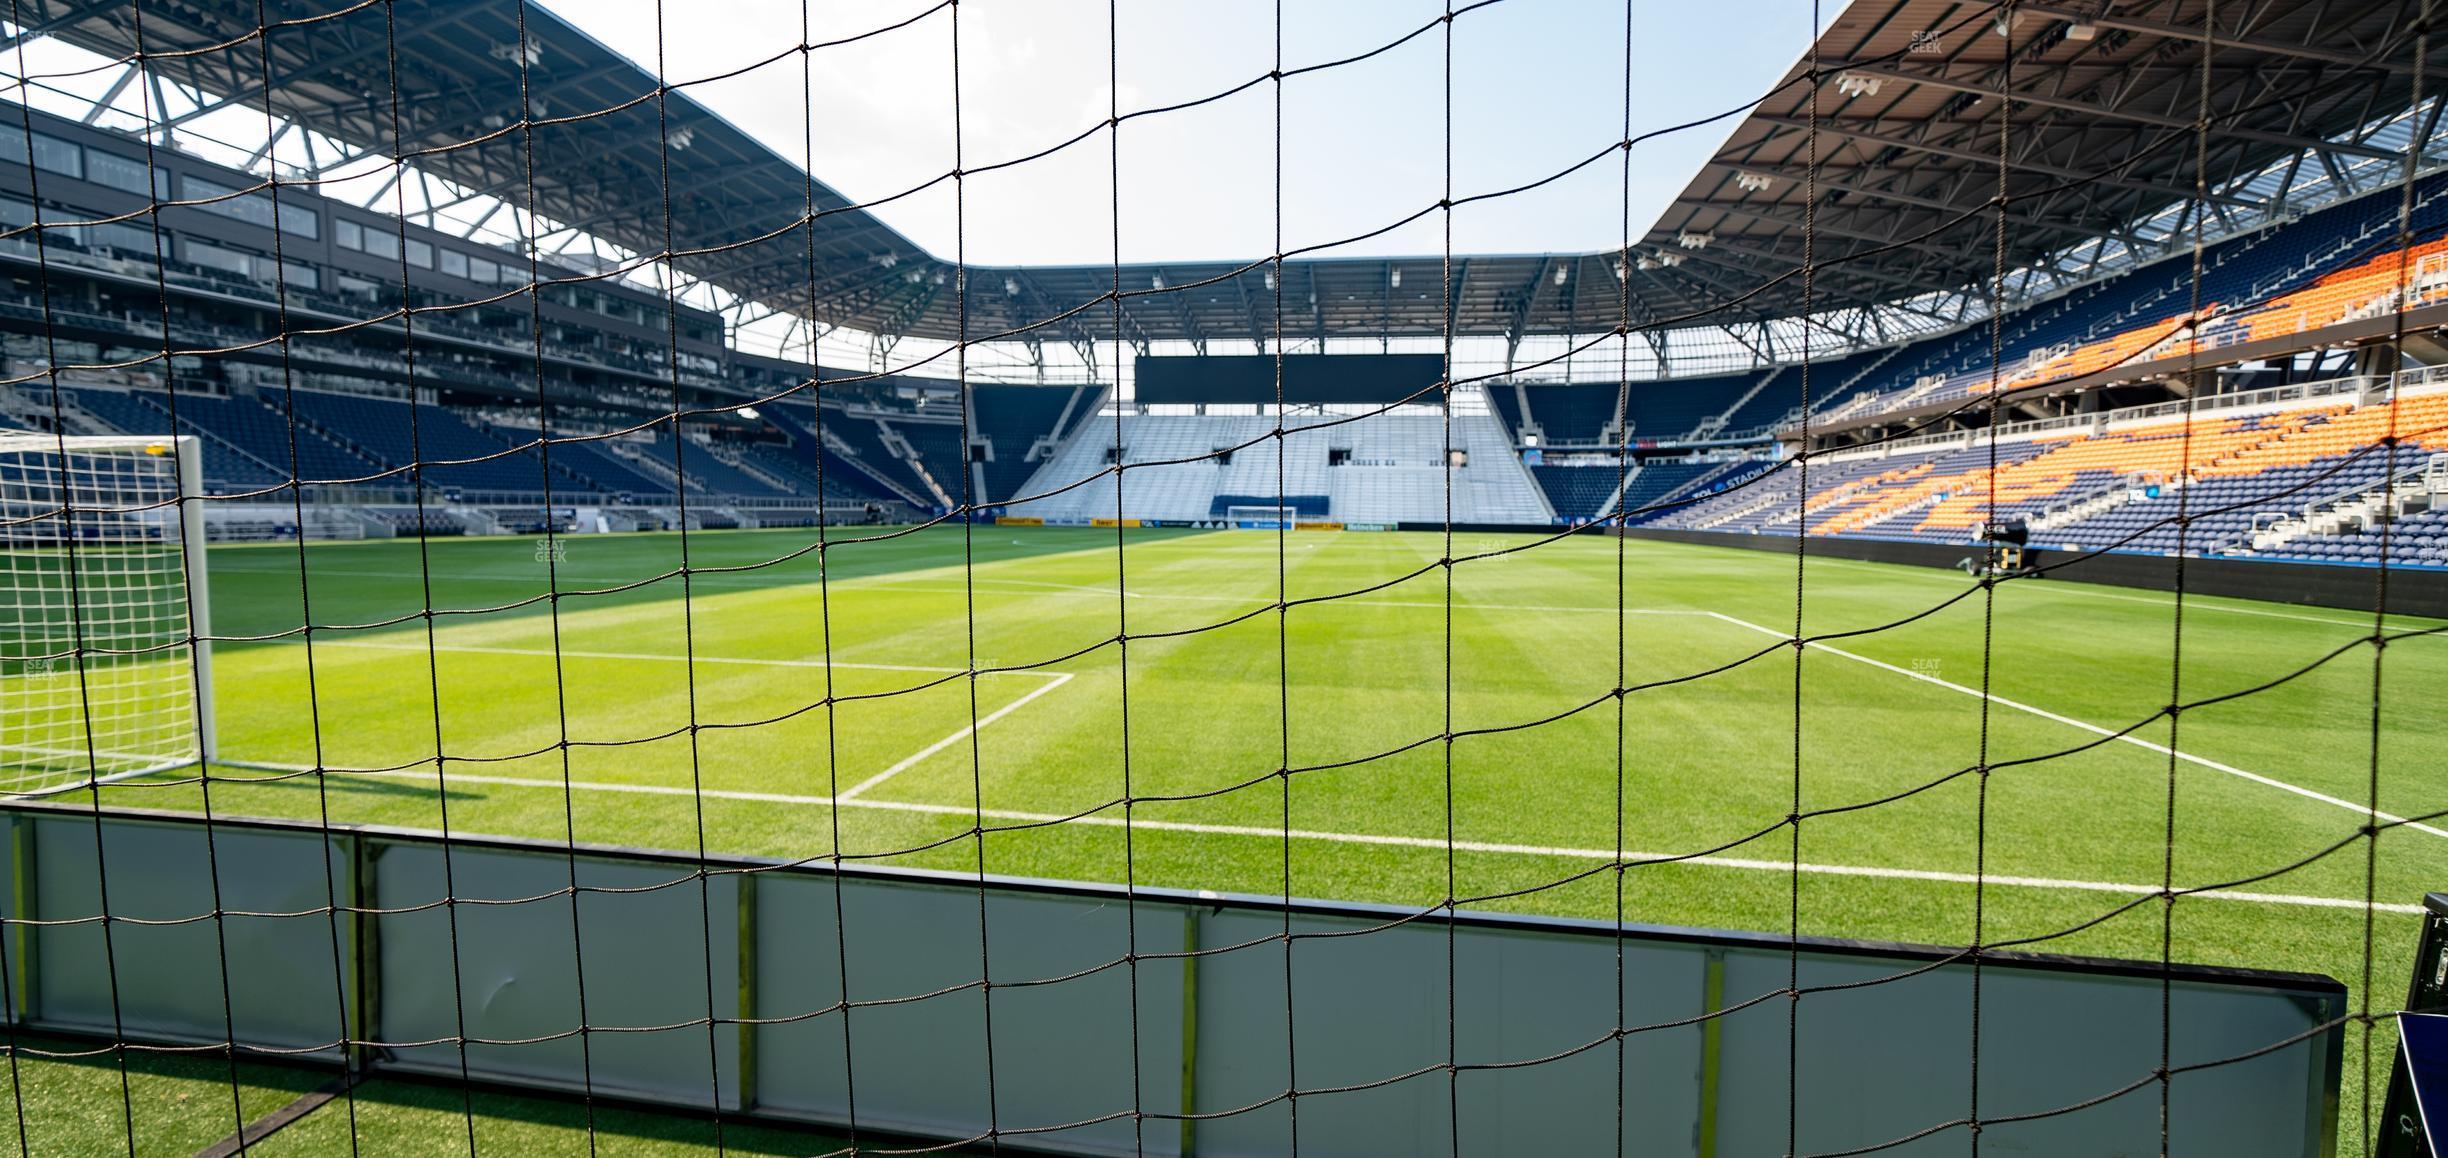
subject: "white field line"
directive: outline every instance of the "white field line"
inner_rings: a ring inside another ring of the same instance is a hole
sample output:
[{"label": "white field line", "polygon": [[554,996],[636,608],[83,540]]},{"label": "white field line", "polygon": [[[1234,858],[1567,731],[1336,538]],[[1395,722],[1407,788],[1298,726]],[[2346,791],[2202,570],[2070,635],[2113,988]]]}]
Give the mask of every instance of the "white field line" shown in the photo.
[{"label": "white field line", "polygon": [[[779,659],[598,651],[562,649],[558,654],[565,658],[679,662],[688,658],[697,663],[784,667],[835,668],[945,674],[960,673],[968,669],[956,667],[874,663],[818,659]],[[441,652],[551,657],[556,653],[552,649],[498,646],[443,644],[430,649]],[[317,639],[316,647],[343,647],[423,653],[429,650],[423,643]],[[991,671],[979,673],[986,676],[1012,675],[1068,679],[1068,673],[1033,671]]]},{"label": "white field line", "polygon": [[[616,793],[709,798],[768,804],[845,807],[963,817],[982,815],[990,819],[1026,823],[1061,823],[1207,835],[1218,835],[1444,851],[1449,846],[1443,839],[1096,816],[1079,817],[1005,809],[850,798],[857,788],[838,797],[573,780],[570,789]],[[1621,855],[1627,863],[1674,863],[1726,869],[2005,887],[2142,896],[2159,894],[2157,885],[1924,870],[1772,860],[1716,855],[1678,858],[1671,854],[1627,851]],[[1617,857],[1611,850],[1459,840],[1450,843],[1455,851],[1607,862]],[[2259,904],[2362,910],[2366,903],[2356,899],[2215,889],[2185,895]],[[453,773],[448,782],[562,790],[560,780]],[[2374,912],[2420,914],[2420,905],[2375,902],[2369,906]],[[373,775],[431,777],[426,771],[403,771]]]},{"label": "white field line", "polygon": [[840,801],[848,802],[867,791],[884,783],[906,770],[1070,681],[1074,673],[1062,672],[1047,672],[1052,679],[1018,698],[864,780],[840,794]]},{"label": "white field line", "polygon": [[[1875,659],[1814,640],[1810,648],[1993,703],[2086,732],[2115,740],[2206,768],[2389,823],[2401,825],[2434,836],[2448,838],[2448,831],[2426,824],[2408,822],[2405,818],[2251,771],[2181,751],[2131,734],[2118,734],[2114,730]],[[1794,638],[1790,633],[1712,611],[1710,616],[1743,628],[1785,640]]]}]

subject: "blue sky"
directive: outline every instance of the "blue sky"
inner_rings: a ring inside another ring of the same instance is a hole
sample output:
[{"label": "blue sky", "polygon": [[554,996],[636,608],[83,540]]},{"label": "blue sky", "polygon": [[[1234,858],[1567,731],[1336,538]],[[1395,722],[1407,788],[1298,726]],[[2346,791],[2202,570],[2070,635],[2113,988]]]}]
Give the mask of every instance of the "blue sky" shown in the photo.
[{"label": "blue sky", "polygon": [[[1623,122],[1625,5],[1601,0],[1506,0],[1459,16],[1453,27],[1453,188],[1460,197],[1550,174],[1618,139]],[[788,157],[812,134],[816,176],[857,200],[886,197],[953,168],[952,23],[948,9],[857,44],[819,49],[808,85],[796,54],[738,77],[689,89],[691,95]],[[1283,232],[1289,249],[1376,229],[1441,197],[1444,183],[1445,36],[1435,29],[1373,60],[1284,82]],[[1122,260],[1248,259],[1271,251],[1276,221],[1274,86],[1262,84],[1211,106],[1126,122],[1119,138]],[[960,6],[961,147],[969,168],[1043,149],[1101,121],[1108,108],[1108,6],[1091,0],[970,0]],[[1107,139],[1100,134],[1053,157],[970,179],[959,213],[949,184],[875,209],[911,239],[948,259],[963,240],[971,263],[1100,263],[1112,257],[1112,197]],[[1804,53],[1813,30],[1810,0],[1634,1],[1631,11],[1634,132],[1712,115],[1757,97]],[[1130,0],[1119,13],[1119,103],[1124,112],[1203,97],[1264,74],[1274,65],[1273,0]],[[1623,232],[1624,172],[1611,158],[1544,190],[1466,207],[1453,214],[1453,247],[1460,253],[1572,251],[1613,247]],[[735,70],[800,41],[801,0],[663,0],[663,58],[675,82]],[[1285,0],[1282,56],[1288,69],[1373,49],[1437,18],[1444,4],[1405,0]],[[1640,145],[1631,159],[1631,226],[1643,231],[1738,120],[1732,119]],[[658,49],[656,0],[542,0],[559,15],[651,69]],[[815,42],[881,27],[924,11],[934,0],[807,0]],[[1444,248],[1444,223],[1434,214],[1402,230],[1328,252],[1343,255],[1435,254]]]}]

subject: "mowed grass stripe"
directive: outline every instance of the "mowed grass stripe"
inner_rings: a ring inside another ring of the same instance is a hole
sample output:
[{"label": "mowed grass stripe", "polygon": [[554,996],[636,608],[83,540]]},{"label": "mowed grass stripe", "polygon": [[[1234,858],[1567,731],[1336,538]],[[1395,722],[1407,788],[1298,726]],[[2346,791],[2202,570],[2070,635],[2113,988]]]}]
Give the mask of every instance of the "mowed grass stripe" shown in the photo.
[{"label": "mowed grass stripe", "polygon": [[[1458,622],[1457,685],[1464,728],[1508,727],[1602,695],[1612,684],[1609,629],[1593,628],[1586,616],[1613,612],[1612,544],[1602,540],[1564,540],[1455,571]],[[1389,598],[1382,592],[1353,599],[1300,606],[1285,618],[1293,631],[1298,763],[1351,759],[1437,733],[1425,708],[1436,701],[1429,643],[1441,639],[1440,600]],[[1079,590],[978,608],[981,663],[1027,663],[1087,646],[1106,648],[1081,665],[1095,700],[1051,723],[1015,722],[1024,738],[1046,741],[988,753],[996,775],[1012,774],[1038,793],[1060,792],[1078,769],[1114,764],[1110,723],[1119,707],[1108,646],[1114,610],[1094,584],[1108,582],[1115,562],[1109,538],[1049,532],[1065,550],[1037,551],[979,567],[978,581]],[[1134,665],[1134,702],[1159,709],[1141,743],[1141,763],[1155,765],[1150,781],[1163,784],[1166,767],[1263,770],[1274,763],[1270,745],[1238,742],[1272,730],[1233,724],[1273,716],[1273,616],[1262,616],[1239,629],[1165,641],[1136,640],[1131,646],[1148,659]],[[1739,657],[1740,652],[1655,623],[1694,616],[1742,619],[1713,605],[1768,587],[1789,602],[1790,575],[1763,573],[1759,556],[1742,552],[1636,544],[1633,589],[1639,595],[1693,604],[1631,608],[1643,621],[1629,629],[1635,681],[1673,678]],[[1668,761],[1725,780],[1783,761],[1764,757],[1776,730],[1754,727],[1764,711],[1790,714],[1781,677],[1759,678],[1784,662],[1772,654],[1734,672],[1632,697],[1632,724],[1651,759],[1680,723],[1710,731],[1717,757]],[[954,593],[852,587],[834,590],[835,650],[830,666],[959,670],[959,631],[967,613]],[[1244,597],[1215,594],[1219,589],[1247,591],[1250,606],[1264,606],[1274,594],[1272,535],[1167,536],[1129,546],[1130,588],[1138,598],[1191,602]],[[818,594],[811,585],[796,583],[773,589],[701,596],[700,658],[753,670],[759,663],[810,668],[828,665],[812,645]],[[561,641],[565,660],[681,653],[675,605],[664,599],[565,613]],[[1326,578],[1339,588],[1406,571],[1437,548],[1437,536],[1348,535],[1302,541],[1291,555],[1297,588],[1317,587]],[[889,698],[843,709],[845,725],[848,764],[867,762],[867,775],[954,728],[924,734]],[[550,625],[538,617],[513,615],[472,620],[443,631],[444,651],[547,652]],[[1812,746],[1844,764],[1864,740],[1893,740],[1894,761],[1935,777],[1941,772],[1942,726],[1917,737],[1901,731]],[[1549,796],[1561,776],[1589,786],[1572,768],[1610,766],[1604,745],[1590,751],[1607,729],[1578,728],[1586,736],[1539,756]],[[1902,719],[1927,701],[1880,689],[1873,683],[1849,690],[1846,711]],[[532,540],[441,544],[532,572]],[[958,535],[940,536],[933,556],[916,548],[923,535],[895,541],[916,575],[942,575]],[[637,702],[624,716],[668,714],[671,687],[619,687]],[[577,662],[572,682],[594,685],[571,698],[575,715],[604,711],[607,690]],[[625,551],[658,549],[650,537],[574,543],[604,563]],[[709,719],[726,711],[726,700],[782,685],[751,677],[708,699]],[[367,646],[378,637],[405,655],[424,648],[422,640],[385,636],[347,641],[349,647]],[[1829,788],[1832,805],[1849,777],[1806,768],[1806,777]],[[1592,832],[1554,831],[1534,844],[1577,847]],[[493,715],[550,719],[548,703],[498,709]],[[449,736],[485,738],[487,719],[471,726],[445,720]],[[2187,750],[2219,740],[2217,729],[2187,729]],[[2268,777],[2336,800],[2347,798],[2274,771]],[[1737,721],[1760,734],[1730,737],[1714,715]],[[2137,720],[2155,710],[2156,697],[2128,697]],[[1888,619],[1906,611],[1888,589],[1879,612]],[[791,685],[803,705],[823,696],[805,681]],[[1688,562],[1707,561],[1693,583],[1674,577]],[[2226,751],[2200,758],[2236,768],[2250,767]],[[2041,736],[2022,756],[2067,746]],[[1706,573],[1730,571],[1727,562],[1743,565],[1740,583]],[[1371,625],[1353,618],[1362,606],[1388,619]],[[1384,831],[1378,824],[1337,824],[1339,831]],[[2004,617],[2001,638],[2024,629],[2010,614]],[[1051,811],[1073,802],[1049,800],[1022,808]],[[1186,792],[1213,785],[1209,780],[1166,785]],[[1537,734],[1560,737],[1580,724],[1573,721]],[[422,663],[413,661],[393,676],[422,675]],[[2119,717],[2067,709],[2068,719]],[[1893,589],[1892,575],[1856,568]],[[953,705],[954,727],[967,722],[965,705]],[[1140,634],[1148,617],[1134,612],[1131,630]],[[1941,725],[1971,718],[1960,711],[1939,718]],[[847,696],[893,688],[843,687]],[[730,720],[757,719],[752,711],[730,710]],[[390,703],[393,716],[414,715],[405,705]],[[1186,687],[1194,704],[1167,695]],[[398,762],[367,759],[346,762],[379,765]],[[516,696],[516,689],[496,684],[502,696]],[[233,755],[252,755],[233,739]],[[252,649],[231,649],[234,663]],[[617,650],[602,646],[616,637],[624,644]],[[1432,613],[1404,620],[1406,610]],[[1659,659],[1644,672],[1642,657]],[[1961,633],[1947,643],[1961,650]]]},{"label": "mowed grass stripe", "polygon": [[[1719,868],[2047,890],[2150,896],[2164,892],[2158,885],[1951,872],[1707,855],[1540,846],[1437,838],[1209,824],[1091,815],[1065,815],[957,805],[860,798],[853,789],[836,797],[664,786],[552,780],[454,772],[447,778],[453,783],[575,791],[680,796],[796,806],[861,808],[1041,824],[1060,822],[1102,827],[1324,843],[1486,853],[1602,862],[1620,861],[1634,869],[1646,864],[1680,864]],[[2206,888],[2197,891],[2178,886],[2183,895],[2251,903],[2362,910],[2364,900]],[[2422,905],[2379,902],[2368,906],[2378,912],[2420,914]],[[364,775],[422,777],[422,772],[378,772]],[[299,765],[292,770],[311,771],[311,766]]]},{"label": "mowed grass stripe", "polygon": [[[2436,837],[2448,837],[2448,831],[2360,804],[2185,752],[2120,731],[2094,724],[1865,656],[1814,639],[1805,645],[1812,649],[1940,687],[2122,743],[2129,744],[2216,771]],[[1711,613],[1714,618],[1775,638],[1789,640],[1795,638],[1790,633],[1718,613]]]}]

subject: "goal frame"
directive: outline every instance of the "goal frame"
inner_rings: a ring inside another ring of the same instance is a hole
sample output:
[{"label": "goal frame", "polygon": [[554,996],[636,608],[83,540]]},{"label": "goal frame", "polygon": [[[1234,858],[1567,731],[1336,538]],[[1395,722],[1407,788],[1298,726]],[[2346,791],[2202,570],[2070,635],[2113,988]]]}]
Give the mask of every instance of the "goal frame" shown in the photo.
[{"label": "goal frame", "polygon": [[1298,522],[1300,515],[1296,508],[1287,502],[1280,506],[1238,504],[1227,506],[1223,521],[1236,527],[1246,525],[1264,529],[1289,528]]},{"label": "goal frame", "polygon": [[0,453],[73,454],[80,452],[145,451],[166,445],[172,462],[173,502],[179,537],[179,571],[183,583],[190,678],[192,684],[194,751],[185,755],[135,768],[103,773],[89,767],[83,780],[23,792],[1,793],[6,798],[37,798],[68,790],[208,763],[218,756],[212,652],[210,596],[201,439],[195,435],[64,435],[27,431],[0,431]]}]

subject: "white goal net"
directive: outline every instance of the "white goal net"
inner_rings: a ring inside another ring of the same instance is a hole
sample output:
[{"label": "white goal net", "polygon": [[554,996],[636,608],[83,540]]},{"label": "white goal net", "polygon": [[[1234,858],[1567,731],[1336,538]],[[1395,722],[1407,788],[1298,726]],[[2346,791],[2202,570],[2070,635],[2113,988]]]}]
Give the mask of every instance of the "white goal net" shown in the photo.
[{"label": "white goal net", "polygon": [[1296,522],[1300,517],[1299,512],[1290,506],[1260,505],[1233,505],[1226,508],[1225,522],[1236,525],[1256,525],[1263,528],[1273,528],[1280,522],[1287,523]]},{"label": "white goal net", "polygon": [[41,794],[198,762],[211,752],[209,644],[197,642],[207,632],[201,504],[181,500],[199,493],[200,452],[193,438],[75,437],[0,431],[0,616],[0,794]]}]

